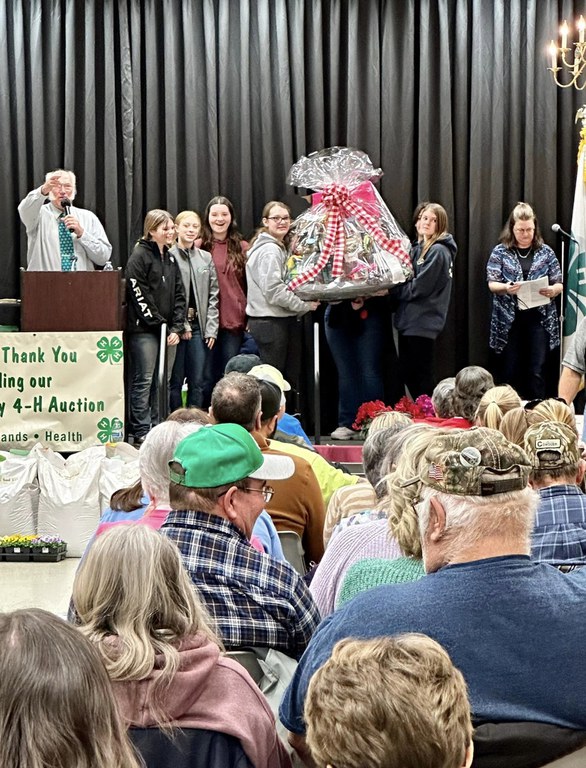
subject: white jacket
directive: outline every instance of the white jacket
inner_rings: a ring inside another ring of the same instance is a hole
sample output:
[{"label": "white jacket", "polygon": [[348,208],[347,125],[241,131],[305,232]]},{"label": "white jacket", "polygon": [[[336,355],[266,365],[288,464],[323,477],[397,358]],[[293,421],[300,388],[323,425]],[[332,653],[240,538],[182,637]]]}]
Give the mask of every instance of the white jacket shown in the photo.
[{"label": "white jacket", "polygon": [[[60,211],[50,203],[45,205],[46,195],[42,195],[40,187],[30,192],[20,203],[18,209],[21,220],[25,226],[28,239],[27,266],[28,271],[61,271],[61,260],[57,221]],[[95,269],[95,265],[104,266],[110,259],[112,248],[101,223],[95,214],[87,210],[71,206],[71,214],[77,218],[84,231],[82,236],[73,240],[74,252],[77,259],[74,266],[75,271],[90,271]]]}]

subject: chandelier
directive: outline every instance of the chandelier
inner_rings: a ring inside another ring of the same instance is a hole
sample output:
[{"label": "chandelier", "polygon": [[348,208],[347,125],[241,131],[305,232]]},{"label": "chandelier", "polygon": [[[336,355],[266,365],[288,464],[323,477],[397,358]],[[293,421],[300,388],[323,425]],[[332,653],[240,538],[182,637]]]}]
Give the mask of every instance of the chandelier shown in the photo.
[{"label": "chandelier", "polygon": [[578,32],[578,41],[568,44],[569,27],[565,19],[560,28],[561,45],[559,46],[552,40],[549,47],[549,54],[551,58],[551,65],[548,69],[552,72],[555,83],[560,87],[564,88],[573,87],[577,90],[583,90],[586,86],[586,45],[585,38],[586,22],[582,14],[576,25]]}]

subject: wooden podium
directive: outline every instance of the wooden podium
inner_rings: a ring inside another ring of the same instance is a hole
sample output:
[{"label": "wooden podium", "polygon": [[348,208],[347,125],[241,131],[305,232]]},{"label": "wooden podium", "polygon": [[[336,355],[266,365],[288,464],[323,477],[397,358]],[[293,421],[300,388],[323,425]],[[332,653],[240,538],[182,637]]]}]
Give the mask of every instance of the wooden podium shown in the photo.
[{"label": "wooden podium", "polygon": [[124,329],[124,306],[125,287],[121,270],[70,272],[48,271],[21,271],[21,332],[86,331],[116,331]]}]

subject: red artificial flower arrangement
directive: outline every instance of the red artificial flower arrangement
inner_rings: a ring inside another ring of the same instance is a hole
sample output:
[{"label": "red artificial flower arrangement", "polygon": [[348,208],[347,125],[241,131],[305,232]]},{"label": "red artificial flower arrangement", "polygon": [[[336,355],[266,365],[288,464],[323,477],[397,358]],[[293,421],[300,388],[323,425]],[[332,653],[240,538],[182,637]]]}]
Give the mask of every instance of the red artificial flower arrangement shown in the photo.
[{"label": "red artificial flower arrangement", "polygon": [[408,414],[413,418],[423,419],[437,415],[436,414],[431,399],[428,395],[421,395],[414,401],[406,396],[400,399],[393,409],[396,411],[403,412]]},{"label": "red artificial flower arrangement", "polygon": [[381,413],[394,410],[391,406],[387,406],[382,400],[376,400],[363,403],[358,410],[353,425],[353,429],[359,431],[366,432],[368,429],[372,420]]},{"label": "red artificial flower arrangement", "polygon": [[410,398],[406,396],[402,397],[395,405],[394,407],[388,406],[381,400],[370,401],[362,404],[359,408],[353,425],[353,429],[362,432],[363,436],[366,436],[371,423],[374,418],[382,413],[395,411],[404,413],[415,419],[423,419],[435,416],[435,411],[431,399],[428,395],[421,395],[414,401]]}]

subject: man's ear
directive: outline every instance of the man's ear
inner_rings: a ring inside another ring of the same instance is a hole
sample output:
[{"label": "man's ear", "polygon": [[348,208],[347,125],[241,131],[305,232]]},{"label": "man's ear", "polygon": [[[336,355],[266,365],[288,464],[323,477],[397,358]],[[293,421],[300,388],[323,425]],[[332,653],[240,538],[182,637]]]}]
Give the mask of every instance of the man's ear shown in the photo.
[{"label": "man's ear", "polygon": [[217,420],[216,420],[214,415],[212,406],[210,405],[208,408],[208,413],[212,420],[214,424],[217,424]]},{"label": "man's ear", "polygon": [[238,514],[234,506],[234,496],[238,489],[236,486],[231,486],[227,492],[220,497],[219,501],[222,503],[224,512],[226,516],[231,522],[235,522],[238,516]]},{"label": "man's ear", "polygon": [[260,409],[257,413],[255,421],[254,430],[252,430],[257,432],[261,431],[262,423],[262,412]]},{"label": "man's ear", "polygon": [[446,516],[444,508],[440,501],[435,497],[430,497],[430,510],[428,532],[431,541],[436,542],[440,540],[444,535],[446,524]]},{"label": "man's ear", "polygon": [[275,434],[274,433],[278,424],[279,415],[278,413],[270,420],[269,425],[269,435]]}]

